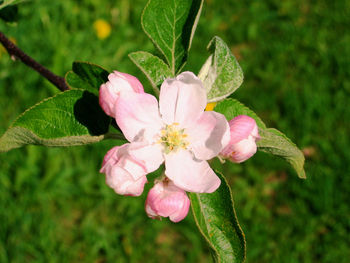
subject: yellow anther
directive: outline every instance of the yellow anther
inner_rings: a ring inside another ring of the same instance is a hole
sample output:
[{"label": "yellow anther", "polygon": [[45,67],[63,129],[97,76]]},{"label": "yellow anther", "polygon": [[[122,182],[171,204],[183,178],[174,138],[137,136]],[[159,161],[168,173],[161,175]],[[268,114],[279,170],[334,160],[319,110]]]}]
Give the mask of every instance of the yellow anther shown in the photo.
[{"label": "yellow anther", "polygon": [[160,139],[157,141],[160,143],[164,146],[166,154],[172,151],[175,151],[180,148],[186,149],[189,144],[185,139],[188,135],[183,133],[186,131],[184,129],[180,129],[176,127],[180,123],[174,123],[170,125],[167,125],[162,129],[160,135]]}]

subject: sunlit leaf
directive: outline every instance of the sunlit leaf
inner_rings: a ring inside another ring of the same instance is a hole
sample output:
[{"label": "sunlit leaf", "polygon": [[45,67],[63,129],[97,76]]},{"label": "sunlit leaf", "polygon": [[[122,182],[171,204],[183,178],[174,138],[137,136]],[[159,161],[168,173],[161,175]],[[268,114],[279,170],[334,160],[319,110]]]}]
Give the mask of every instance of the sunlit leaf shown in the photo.
[{"label": "sunlit leaf", "polygon": [[257,144],[258,144],[259,150],[279,156],[283,158],[292,165],[292,166],[297,173],[300,178],[307,178],[304,169],[304,165],[305,159],[303,154],[293,142],[289,138],[279,131],[272,128],[265,129],[259,130],[259,133],[261,137]]},{"label": "sunlit leaf", "polygon": [[6,151],[26,145],[31,144],[50,146],[67,146],[80,145],[92,143],[102,140],[108,131],[110,120],[104,113],[100,107],[96,96],[85,90],[70,90],[57,94],[56,96],[46,99],[30,108],[20,115],[0,139],[0,151]]},{"label": "sunlit leaf", "polygon": [[238,221],[234,208],[231,190],[224,177],[219,172],[217,174],[221,180],[221,185],[215,192],[208,194],[189,193],[191,204],[193,214],[198,228],[211,247],[216,262],[220,262],[224,263],[229,262],[235,263],[244,262],[245,258],[246,248],[244,235]]},{"label": "sunlit leaf", "polygon": [[153,55],[147,52],[139,51],[138,52],[134,52],[129,54],[130,59],[133,61],[146,76],[149,80],[153,88],[158,92],[158,87],[162,84],[165,79],[171,77],[172,75],[171,71],[168,65],[163,62],[160,58]]},{"label": "sunlit leaf", "polygon": [[170,67],[173,76],[182,68],[182,67],[186,61],[194,33],[196,28],[203,4],[203,0],[149,0],[142,14],[142,26],[145,32],[163,55],[167,63]]},{"label": "sunlit leaf", "polygon": [[209,51],[212,53],[202,67],[198,76],[202,80],[205,87],[207,91],[208,102],[213,102],[221,100],[227,97],[235,91],[242,84],[243,80],[243,72],[241,68],[236,59],[229,48],[224,41],[220,38],[216,36],[211,41],[208,46]]}]

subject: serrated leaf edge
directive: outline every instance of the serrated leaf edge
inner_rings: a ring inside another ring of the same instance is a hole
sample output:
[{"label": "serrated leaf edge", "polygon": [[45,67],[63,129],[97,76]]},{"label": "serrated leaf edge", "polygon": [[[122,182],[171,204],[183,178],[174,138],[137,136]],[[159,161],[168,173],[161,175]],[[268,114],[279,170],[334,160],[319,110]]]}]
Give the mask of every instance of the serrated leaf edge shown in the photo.
[{"label": "serrated leaf edge", "polygon": [[167,64],[160,58],[159,57],[152,54],[148,52],[144,51],[137,51],[128,54],[129,59],[138,67],[147,78],[150,82],[153,89],[157,96],[159,96],[160,92],[156,84],[150,76],[140,65],[132,56],[133,54],[137,53],[141,53],[148,54],[152,56],[158,60],[166,66],[169,70],[171,73],[171,70]]},{"label": "serrated leaf edge", "polygon": [[[236,212],[234,208],[234,204],[232,191],[224,175],[218,171],[214,169],[215,173],[222,175],[220,179],[223,180],[229,190],[230,196],[230,201],[232,208],[234,217],[237,223],[237,226],[240,231],[240,232],[242,235],[243,243],[243,247],[244,255],[243,262],[245,262],[246,258],[246,242],[245,235],[239,223]],[[218,256],[218,253],[216,249],[213,246],[207,237],[203,232],[200,227],[199,223],[195,215],[193,206],[191,204],[191,210],[196,223],[197,227],[210,246],[215,252]],[[197,193],[191,193],[195,195],[198,200],[199,198],[199,194]],[[221,263],[221,259],[217,257],[217,262]],[[202,212],[202,207],[200,204],[200,208]],[[207,229],[207,224],[206,227]]]},{"label": "serrated leaf edge", "polygon": [[[157,48],[162,54],[166,61],[169,67],[170,67],[170,63],[171,64],[166,55],[163,51],[162,49],[151,36],[146,29],[144,25],[144,14],[145,12],[148,8],[152,0],[148,0],[148,1],[145,7],[142,12],[141,17],[141,24],[142,28],[145,33]],[[173,72],[172,70],[173,77],[175,74],[175,70]]]},{"label": "serrated leaf edge", "polygon": [[[29,138],[28,143],[16,142],[17,145],[15,147],[5,148],[0,148],[0,152],[6,152],[12,149],[19,148],[26,145],[41,145],[49,147],[62,146],[73,146],[86,145],[88,140],[88,144],[98,142],[104,139],[108,139],[106,135],[94,136],[87,135],[75,136],[67,136],[59,138],[51,139],[44,139],[39,137],[34,133],[26,128],[20,126],[16,126],[8,129],[0,138],[0,142],[2,141],[4,136],[6,136],[9,132],[14,133],[18,130],[21,130],[21,132],[27,134],[26,138]],[[69,137],[70,141],[67,144],[66,142]],[[73,142],[71,141],[73,138]],[[12,131],[15,130],[15,132]]]},{"label": "serrated leaf edge", "polygon": [[30,107],[20,114],[12,123],[9,127],[9,129],[14,127],[13,126],[19,118],[20,118],[29,111],[43,103],[48,101],[59,96],[63,95],[65,93],[79,90],[82,91],[87,91],[83,89],[70,89],[72,90],[68,90],[58,93],[51,97],[46,98]]}]

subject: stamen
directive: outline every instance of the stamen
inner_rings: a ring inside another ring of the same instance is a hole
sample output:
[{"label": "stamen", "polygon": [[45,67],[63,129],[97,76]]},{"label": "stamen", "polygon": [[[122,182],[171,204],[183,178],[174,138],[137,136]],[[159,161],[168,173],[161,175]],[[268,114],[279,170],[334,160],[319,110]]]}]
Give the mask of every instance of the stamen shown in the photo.
[{"label": "stamen", "polygon": [[171,153],[169,152],[174,151],[176,152],[179,148],[186,149],[189,144],[187,140],[185,138],[189,137],[188,136],[188,135],[184,133],[186,129],[178,129],[178,127],[179,123],[174,123],[170,125],[166,125],[164,129],[161,130],[160,137],[158,141],[156,142],[163,144],[165,153]]}]

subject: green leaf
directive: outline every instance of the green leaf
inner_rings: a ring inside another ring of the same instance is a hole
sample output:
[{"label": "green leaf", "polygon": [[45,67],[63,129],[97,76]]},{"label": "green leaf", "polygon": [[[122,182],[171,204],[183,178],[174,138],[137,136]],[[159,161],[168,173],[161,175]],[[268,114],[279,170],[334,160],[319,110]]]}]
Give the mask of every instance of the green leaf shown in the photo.
[{"label": "green leaf", "polygon": [[97,65],[87,62],[73,62],[73,67],[72,65],[73,72],[71,71],[67,73],[65,78],[68,86],[74,89],[85,89],[97,95],[99,89],[102,84],[108,81],[108,75],[109,75],[108,71]]},{"label": "green leaf", "polygon": [[235,99],[229,98],[222,101],[218,102],[216,106],[215,107],[215,111],[224,114],[228,121],[240,115],[246,115],[254,119],[258,125],[259,129],[265,129],[266,127],[262,120],[257,116],[255,112],[254,112],[237,100]]},{"label": "green leaf", "polygon": [[98,98],[90,92],[83,90],[70,90],[65,92],[60,93],[53,97],[46,99],[30,108],[20,115],[17,119],[0,139],[0,151],[6,151],[23,146],[27,144],[32,144],[50,146],[70,146],[87,144],[97,142],[103,139],[108,131],[110,118],[104,114],[98,103]]},{"label": "green leaf", "polygon": [[7,6],[1,9],[0,10],[0,18],[4,20],[6,22],[14,22],[18,20],[18,7],[16,6]]},{"label": "green leaf", "polygon": [[219,173],[217,173],[221,181],[221,185],[215,192],[208,194],[189,193],[191,201],[191,205],[196,224],[202,234],[209,244],[214,253],[215,261],[224,263],[229,262],[235,263],[244,262],[246,249],[245,238],[241,228],[238,222],[234,208],[231,190],[225,178]]},{"label": "green leaf", "polygon": [[241,68],[233,54],[231,53],[230,49],[222,39],[216,36],[211,41],[208,46],[209,51],[212,53],[202,67],[198,75],[202,81],[207,91],[208,102],[215,102],[223,99],[227,97],[235,91],[242,84],[243,80],[243,72]]},{"label": "green leaf", "polygon": [[304,163],[305,159],[303,154],[293,142],[288,138],[284,134],[277,130],[272,128],[267,128],[260,118],[251,110],[245,106],[237,100],[229,98],[222,101],[218,103],[215,107],[215,111],[221,113],[229,120],[230,120],[239,115],[247,115],[253,118],[256,122],[259,128],[259,134],[261,138],[257,143],[258,146],[258,150],[276,155],[285,159],[289,163],[290,163],[300,178],[306,178],[304,168]]},{"label": "green leaf", "polygon": [[181,70],[186,61],[193,37],[199,18],[204,0],[149,0],[142,14],[141,23],[145,32],[164,56],[166,61],[171,69],[172,75],[174,75]]},{"label": "green leaf", "polygon": [[300,178],[307,178],[304,169],[304,165],[305,159],[303,154],[293,142],[288,138],[284,134],[277,130],[272,128],[267,129],[259,130],[259,134],[261,138],[257,143],[259,150],[276,155],[282,157],[288,161],[292,166],[295,170]]},{"label": "green leaf", "polygon": [[144,73],[149,80],[153,88],[159,93],[159,91],[158,87],[162,84],[165,79],[171,77],[172,75],[171,71],[168,65],[163,62],[160,58],[153,55],[147,52],[139,51],[138,52],[134,52],[129,54],[130,59],[134,62],[139,69]]}]

